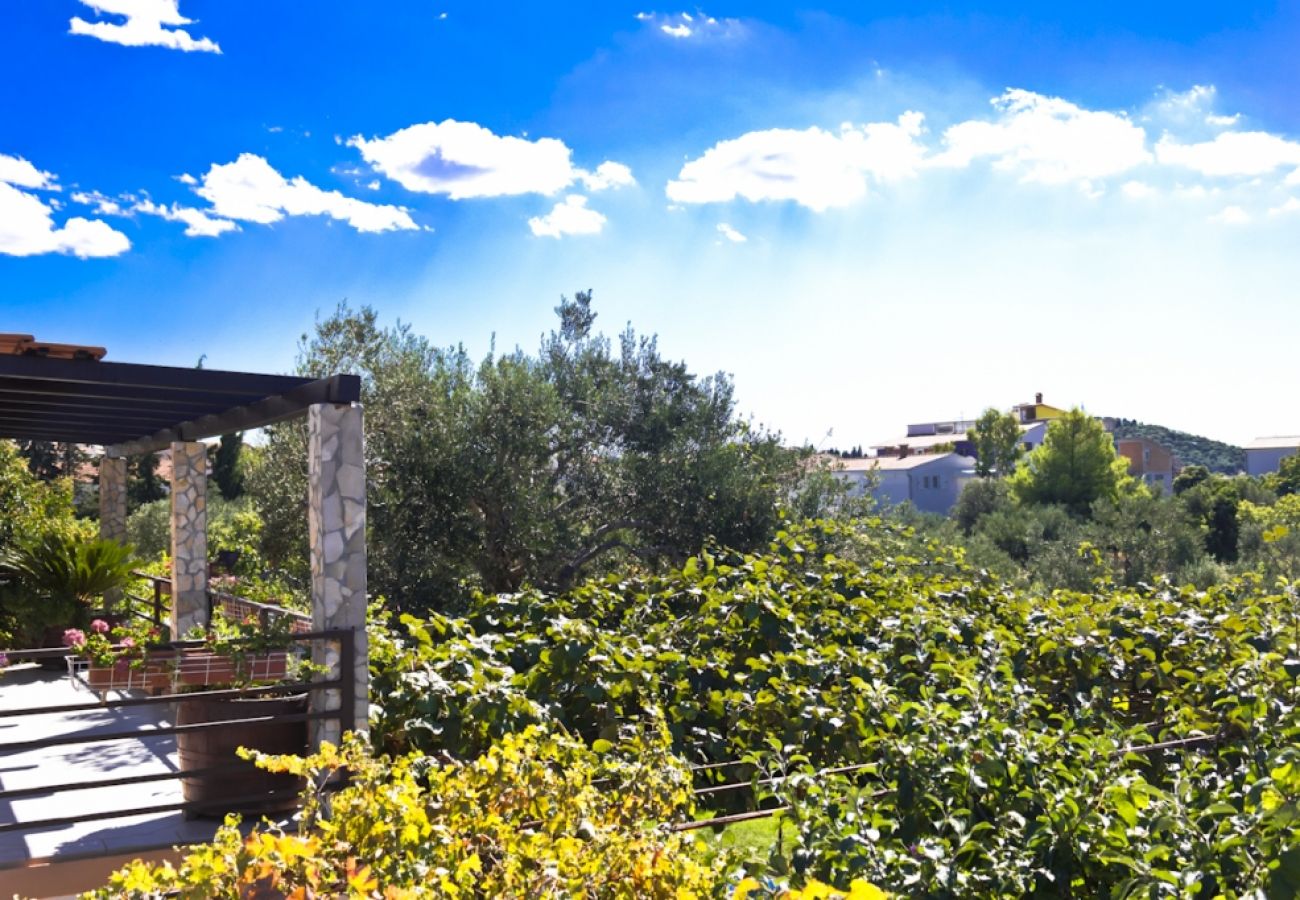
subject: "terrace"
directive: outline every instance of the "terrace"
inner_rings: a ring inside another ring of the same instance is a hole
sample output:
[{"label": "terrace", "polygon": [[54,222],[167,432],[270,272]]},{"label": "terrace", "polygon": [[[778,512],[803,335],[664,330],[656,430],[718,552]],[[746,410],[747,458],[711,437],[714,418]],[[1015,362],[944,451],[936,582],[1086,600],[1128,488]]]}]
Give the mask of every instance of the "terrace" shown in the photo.
[{"label": "terrace", "polygon": [[[128,458],[170,448],[173,463],[170,481],[171,573],[166,611],[156,600],[134,612],[157,617],[180,655],[183,636],[195,626],[207,627],[214,604],[244,602],[210,593],[206,506],[208,452],[204,440],[300,417],[306,417],[312,610],[293,630],[316,666],[312,682],[296,685],[309,693],[307,712],[297,717],[305,722],[310,747],[337,740],[345,729],[364,729],[367,716],[365,482],[359,378],[346,374],[319,379],[105,362],[103,349],[42,343],[27,335],[0,335],[0,437],[102,446],[99,462],[100,537],[126,542]],[[8,890],[46,897],[91,887],[124,859],[168,857],[171,847],[210,838],[215,823],[192,819],[204,806],[182,799],[176,735],[228,726],[230,721],[177,725],[177,684],[152,697],[139,690],[86,691],[65,674],[14,665],[0,679],[0,878]],[[65,650],[36,650],[9,654],[13,661],[64,656]],[[218,767],[203,774],[221,782]],[[127,597],[107,600],[124,607]]]}]

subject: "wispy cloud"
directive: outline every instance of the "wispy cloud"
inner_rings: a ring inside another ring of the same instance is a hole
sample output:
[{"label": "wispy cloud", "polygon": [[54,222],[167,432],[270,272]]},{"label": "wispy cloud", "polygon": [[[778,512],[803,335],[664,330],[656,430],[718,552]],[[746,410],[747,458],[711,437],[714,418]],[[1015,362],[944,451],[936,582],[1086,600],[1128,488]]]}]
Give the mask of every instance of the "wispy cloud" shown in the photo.
[{"label": "wispy cloud", "polygon": [[130,249],[130,242],[127,237],[102,221],[70,216],[60,227],[54,222],[55,202],[43,200],[30,190],[57,190],[53,174],[38,169],[23,158],[0,154],[0,254],[15,256],[29,256],[55,253],[72,255],[81,258],[118,256]]},{"label": "wispy cloud", "polygon": [[668,198],[679,203],[725,202],[737,198],[753,201],[791,200],[816,211],[853,204],[866,196],[869,175],[883,182],[913,175],[926,154],[919,140],[923,130],[923,116],[909,111],[895,123],[875,123],[860,127],[846,125],[837,133],[814,127],[803,130],[778,129],[750,132],[736,139],[719,142],[698,158],[685,164],[676,179],[667,183]]},{"label": "wispy cloud", "polygon": [[566,236],[599,234],[607,221],[605,216],[587,206],[588,199],[583,195],[571,194],[555,204],[550,213],[544,216],[530,218],[528,223],[531,231],[536,236],[559,238]]},{"label": "wispy cloud", "polygon": [[748,240],[747,236],[737,230],[728,223],[719,223],[716,227],[717,231],[725,238],[732,243],[744,243]]},{"label": "wispy cloud", "polygon": [[697,40],[724,37],[734,37],[743,32],[743,26],[739,20],[727,18],[721,19],[699,12],[693,14],[686,12],[663,14],[655,12],[641,12],[636,14],[636,19],[654,30],[658,34],[674,40],[683,41],[690,39]]},{"label": "wispy cloud", "polygon": [[106,42],[132,47],[157,46],[189,52],[202,52],[221,53],[219,45],[205,37],[195,38],[182,27],[195,22],[179,13],[179,0],[79,0],[101,14],[124,17],[124,22],[89,22],[79,17],[73,17],[70,21],[69,34],[89,36]]},{"label": "wispy cloud", "polygon": [[996,168],[1017,174],[1023,181],[1053,184],[1088,181],[1124,173],[1151,160],[1144,130],[1121,113],[1088,110],[1068,101],[1014,88],[991,101],[998,115],[992,121],[970,120],[949,127],[943,134],[944,150],[932,160],[932,165],[965,167],[980,159],[989,159]]},{"label": "wispy cloud", "polygon": [[412,191],[444,195],[454,200],[530,194],[555,195],[581,179],[589,191],[635,184],[629,167],[609,160],[602,163],[592,172],[573,166],[571,149],[556,138],[529,139],[511,136],[501,136],[477,124],[448,119],[440,123],[422,123],[405,128],[385,137],[368,139],[359,135],[347,140],[376,171]]},{"label": "wispy cloud", "polygon": [[1184,167],[1208,176],[1254,176],[1268,174],[1280,168],[1300,169],[1300,144],[1267,132],[1257,131],[1231,131],[1222,133],[1209,141],[1185,144],[1168,135],[1162,136],[1155,148],[1157,158],[1163,164]]},{"label": "wispy cloud", "polygon": [[346,223],[360,232],[379,232],[420,229],[403,207],[370,203],[346,196],[338,191],[320,189],[300,176],[288,180],[259,155],[244,153],[229,164],[213,164],[194,191],[212,205],[211,213],[221,218],[269,225],[288,216],[321,215]]},{"label": "wispy cloud", "polygon": [[[1235,224],[1258,221],[1263,211],[1282,202],[1277,193],[1300,182],[1300,142],[1270,132],[1240,129],[1240,117],[1216,111],[1214,87],[1196,86],[1182,93],[1164,92],[1135,118],[1123,111],[1088,109],[1064,99],[1013,88],[992,99],[993,115],[959,120],[935,139],[928,137],[921,112],[907,112],[895,122],[842,125],[837,133],[815,127],[797,131],[777,128],[751,132],[719,142],[687,162],[665,188],[669,199],[680,205],[736,201],[792,201],[815,211],[856,205],[890,181],[946,170],[1007,176],[1022,184],[1077,187],[1086,198],[1098,199],[1112,189],[1128,199],[1167,197],[1204,199],[1236,183],[1240,194],[1210,216],[1214,221]],[[1156,141],[1143,123],[1160,130]]]}]

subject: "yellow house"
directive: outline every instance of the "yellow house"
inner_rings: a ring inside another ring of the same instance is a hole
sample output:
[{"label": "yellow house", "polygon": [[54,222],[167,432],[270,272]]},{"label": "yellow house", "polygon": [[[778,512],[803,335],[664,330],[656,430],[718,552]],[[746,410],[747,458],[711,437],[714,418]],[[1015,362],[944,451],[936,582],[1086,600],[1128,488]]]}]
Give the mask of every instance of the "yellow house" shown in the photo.
[{"label": "yellow house", "polygon": [[1024,403],[1013,407],[1013,411],[1022,425],[1037,422],[1054,420],[1065,416],[1068,411],[1043,403],[1043,394],[1040,392],[1035,394],[1035,401],[1031,403]]}]

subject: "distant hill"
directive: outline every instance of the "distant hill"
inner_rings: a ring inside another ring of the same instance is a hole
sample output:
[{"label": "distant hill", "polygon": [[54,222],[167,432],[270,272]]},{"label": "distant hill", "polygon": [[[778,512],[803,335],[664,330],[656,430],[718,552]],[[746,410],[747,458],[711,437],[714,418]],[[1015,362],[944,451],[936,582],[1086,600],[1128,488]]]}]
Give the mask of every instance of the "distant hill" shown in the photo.
[{"label": "distant hill", "polygon": [[1153,424],[1142,423],[1129,419],[1119,419],[1114,431],[1115,438],[1146,438],[1160,444],[1173,452],[1183,465],[1201,465],[1213,472],[1235,474],[1245,469],[1245,454],[1242,448],[1207,438]]}]

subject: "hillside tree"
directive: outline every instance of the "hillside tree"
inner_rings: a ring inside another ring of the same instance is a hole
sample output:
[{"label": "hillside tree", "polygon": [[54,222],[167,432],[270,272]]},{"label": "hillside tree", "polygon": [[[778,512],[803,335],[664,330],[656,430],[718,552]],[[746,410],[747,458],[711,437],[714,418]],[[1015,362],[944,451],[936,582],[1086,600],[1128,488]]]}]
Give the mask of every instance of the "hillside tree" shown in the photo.
[{"label": "hillside tree", "polygon": [[1059,504],[1077,516],[1086,516],[1095,502],[1102,499],[1116,500],[1122,488],[1132,483],[1128,470],[1128,460],[1117,455],[1113,441],[1100,422],[1078,408],[1049,423],[1043,443],[1025,456],[1021,464],[1010,478],[1011,491],[1020,502],[1034,504]]},{"label": "hillside tree", "polygon": [[987,478],[992,476],[1005,477],[1013,472],[1023,450],[1021,430],[1015,416],[1009,413],[1001,413],[993,407],[985,410],[967,434],[968,439],[974,444],[977,459],[976,472],[980,477]]}]

